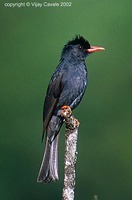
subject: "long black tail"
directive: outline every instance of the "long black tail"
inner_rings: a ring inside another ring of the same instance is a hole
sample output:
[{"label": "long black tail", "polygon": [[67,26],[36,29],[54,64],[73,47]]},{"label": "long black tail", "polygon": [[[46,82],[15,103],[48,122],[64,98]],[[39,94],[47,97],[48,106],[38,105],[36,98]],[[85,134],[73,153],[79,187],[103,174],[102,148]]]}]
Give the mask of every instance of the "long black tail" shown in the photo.
[{"label": "long black tail", "polygon": [[59,179],[58,174],[58,146],[59,132],[63,122],[61,118],[56,116],[53,116],[50,121],[47,130],[47,135],[45,147],[43,158],[40,169],[37,180],[39,182],[44,182],[46,183],[52,181],[56,181]]}]

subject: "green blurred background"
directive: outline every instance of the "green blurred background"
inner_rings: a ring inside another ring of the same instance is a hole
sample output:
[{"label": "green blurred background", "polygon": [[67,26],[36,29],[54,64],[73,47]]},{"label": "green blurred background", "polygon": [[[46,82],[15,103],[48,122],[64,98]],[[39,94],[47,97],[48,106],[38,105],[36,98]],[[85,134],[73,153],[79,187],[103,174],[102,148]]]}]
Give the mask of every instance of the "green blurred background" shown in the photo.
[{"label": "green blurred background", "polygon": [[79,130],[78,151],[78,156],[76,172],[75,200],[93,200],[96,194],[99,200],[132,200],[132,64],[131,60],[132,46],[132,0],[113,0],[109,1],[87,0],[72,0],[72,7],[47,7],[39,8],[29,7],[13,8],[5,7],[5,1],[1,1],[0,6],[0,60],[1,64],[0,69],[0,132],[1,138],[0,153],[1,151],[0,162],[1,171],[0,180],[0,199],[5,200],[39,200],[44,199],[48,200],[61,199],[63,184],[64,138],[65,128],[62,128],[60,139],[59,164],[59,173],[60,179],[58,182],[49,184],[37,183],[36,180],[42,157],[43,149],[43,144],[41,143],[42,123],[42,110],[44,97],[50,77],[58,63],[63,45],[69,40],[73,38],[75,34],[80,34],[90,41],[91,45],[99,45],[105,47],[106,51],[93,54],[87,60],[89,75],[89,85],[84,98],[79,107],[74,111],[74,115],[78,118],[81,123]]}]

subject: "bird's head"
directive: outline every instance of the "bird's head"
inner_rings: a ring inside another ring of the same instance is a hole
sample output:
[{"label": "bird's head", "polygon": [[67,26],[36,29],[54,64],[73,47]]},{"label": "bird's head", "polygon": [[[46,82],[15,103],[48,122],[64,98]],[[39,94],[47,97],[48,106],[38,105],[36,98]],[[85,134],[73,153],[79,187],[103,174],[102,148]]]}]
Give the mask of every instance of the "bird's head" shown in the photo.
[{"label": "bird's head", "polygon": [[84,60],[88,54],[89,55],[91,53],[98,51],[105,50],[103,47],[91,46],[90,45],[88,41],[86,40],[81,36],[76,36],[73,40],[69,41],[68,42],[64,47],[62,51],[61,59],[69,59],[80,60]]}]

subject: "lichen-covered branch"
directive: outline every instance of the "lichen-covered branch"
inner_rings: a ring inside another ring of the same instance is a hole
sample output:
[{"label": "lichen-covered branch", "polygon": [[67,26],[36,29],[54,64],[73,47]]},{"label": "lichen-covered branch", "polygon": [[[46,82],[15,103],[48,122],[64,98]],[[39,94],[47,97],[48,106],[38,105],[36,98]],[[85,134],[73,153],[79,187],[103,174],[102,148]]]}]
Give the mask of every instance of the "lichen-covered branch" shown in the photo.
[{"label": "lichen-covered branch", "polygon": [[71,114],[71,110],[69,106],[68,108],[62,110],[62,115],[64,119],[66,126],[66,132],[65,149],[65,153],[64,170],[64,185],[62,197],[63,200],[73,200],[74,198],[75,180],[75,167],[77,159],[77,146],[78,130],[79,124],[78,120],[74,118]]}]

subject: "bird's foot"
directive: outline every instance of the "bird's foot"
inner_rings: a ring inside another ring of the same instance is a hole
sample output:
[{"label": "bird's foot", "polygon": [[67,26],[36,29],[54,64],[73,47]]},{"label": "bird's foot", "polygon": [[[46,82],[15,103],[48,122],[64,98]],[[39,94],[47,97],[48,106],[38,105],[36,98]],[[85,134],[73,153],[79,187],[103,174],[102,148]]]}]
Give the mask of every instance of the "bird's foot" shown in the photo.
[{"label": "bird's foot", "polygon": [[68,106],[62,106],[61,109],[61,116],[63,117],[64,121],[66,124],[66,128],[71,130],[75,130],[73,129],[78,128],[80,123],[79,122],[76,118],[75,119],[73,115],[72,117],[72,111],[70,107]]},{"label": "bird's foot", "polygon": [[67,118],[71,117],[72,113],[72,111],[70,107],[71,106],[62,106],[61,109],[61,116],[65,118],[65,117],[69,117]]}]

